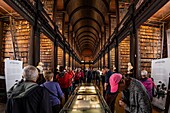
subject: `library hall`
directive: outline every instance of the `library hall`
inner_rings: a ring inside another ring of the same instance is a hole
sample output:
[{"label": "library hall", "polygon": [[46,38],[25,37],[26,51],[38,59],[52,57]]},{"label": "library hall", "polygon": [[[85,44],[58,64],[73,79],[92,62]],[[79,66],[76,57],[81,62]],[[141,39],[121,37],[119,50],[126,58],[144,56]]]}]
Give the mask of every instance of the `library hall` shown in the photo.
[{"label": "library hall", "polygon": [[170,113],[170,23],[170,0],[0,0],[0,113]]}]

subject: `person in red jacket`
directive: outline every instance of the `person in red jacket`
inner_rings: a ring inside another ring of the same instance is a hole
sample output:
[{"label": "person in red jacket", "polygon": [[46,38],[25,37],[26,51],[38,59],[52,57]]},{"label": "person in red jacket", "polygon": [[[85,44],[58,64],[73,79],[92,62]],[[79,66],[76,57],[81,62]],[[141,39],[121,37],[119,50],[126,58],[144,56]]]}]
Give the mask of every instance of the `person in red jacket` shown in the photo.
[{"label": "person in red jacket", "polygon": [[79,85],[80,81],[81,75],[80,69],[77,69],[77,72],[75,74],[75,78],[74,79],[76,86]]},{"label": "person in red jacket", "polygon": [[73,86],[74,76],[75,75],[71,68],[72,67],[68,67],[67,69],[67,73],[68,73],[71,79],[70,78],[69,85],[70,83],[69,88],[69,93],[70,95],[73,90]]},{"label": "person in red jacket", "polygon": [[56,75],[56,78],[62,90],[65,95],[65,100],[68,100],[69,90],[70,84],[70,80],[72,80],[72,79],[71,75],[64,71],[64,67],[62,66],[60,66],[59,71],[60,71],[58,75]]}]

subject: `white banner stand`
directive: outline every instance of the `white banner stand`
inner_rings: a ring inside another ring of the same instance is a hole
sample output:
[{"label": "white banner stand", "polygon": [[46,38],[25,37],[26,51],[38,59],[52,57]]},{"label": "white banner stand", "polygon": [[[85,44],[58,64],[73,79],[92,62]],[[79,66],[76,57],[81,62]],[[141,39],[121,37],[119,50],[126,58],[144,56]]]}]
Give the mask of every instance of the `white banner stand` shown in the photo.
[{"label": "white banner stand", "polygon": [[22,78],[22,66],[23,62],[21,61],[13,60],[5,59],[5,75],[6,89],[7,93],[11,87],[17,82],[15,81],[20,81]]},{"label": "white banner stand", "polygon": [[[151,75],[151,76],[154,80],[154,82],[157,86],[159,85],[160,90],[157,96],[153,98],[152,104],[157,107],[163,110],[165,109],[166,97],[167,97],[166,93],[168,89],[169,82],[170,72],[170,58],[163,58],[165,59],[152,60]],[[164,88],[161,87],[163,86]],[[164,94],[165,92],[165,96]],[[163,84],[165,85],[162,85]]]}]

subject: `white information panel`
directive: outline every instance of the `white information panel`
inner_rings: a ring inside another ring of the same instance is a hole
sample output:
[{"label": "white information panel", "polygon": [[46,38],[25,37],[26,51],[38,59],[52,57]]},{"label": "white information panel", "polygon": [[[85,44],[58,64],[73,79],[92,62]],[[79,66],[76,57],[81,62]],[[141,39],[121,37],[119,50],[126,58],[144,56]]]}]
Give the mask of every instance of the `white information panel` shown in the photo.
[{"label": "white information panel", "polygon": [[22,61],[12,60],[6,59],[5,62],[5,75],[6,87],[6,91],[7,91],[17,82],[15,81],[20,81],[22,78],[22,66],[23,62]]},{"label": "white information panel", "polygon": [[152,60],[152,64],[151,75],[154,80],[154,82],[157,88],[157,96],[153,98],[152,104],[163,110],[165,109],[166,97],[166,93],[168,89],[169,80],[170,74],[170,58],[163,58],[165,59]]}]

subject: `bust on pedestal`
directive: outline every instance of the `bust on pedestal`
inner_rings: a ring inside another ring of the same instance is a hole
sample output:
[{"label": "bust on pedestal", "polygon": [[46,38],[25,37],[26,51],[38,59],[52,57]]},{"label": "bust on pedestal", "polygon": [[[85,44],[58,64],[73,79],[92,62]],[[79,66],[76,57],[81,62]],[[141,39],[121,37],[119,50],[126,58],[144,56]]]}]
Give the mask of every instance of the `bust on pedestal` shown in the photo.
[{"label": "bust on pedestal", "polygon": [[40,84],[41,84],[45,82],[45,80],[43,76],[43,65],[45,65],[41,62],[40,61],[37,67],[39,74],[39,78],[38,76],[37,83]]},{"label": "bust on pedestal", "polygon": [[133,67],[131,63],[129,61],[127,71],[127,75],[126,76],[128,77],[132,77],[133,73]]},{"label": "bust on pedestal", "polygon": [[116,72],[116,68],[114,64],[113,66],[112,69],[113,67],[113,72]]},{"label": "bust on pedestal", "polygon": [[37,67],[39,70],[39,74],[43,74],[43,65],[45,65],[41,62],[40,61]]}]

